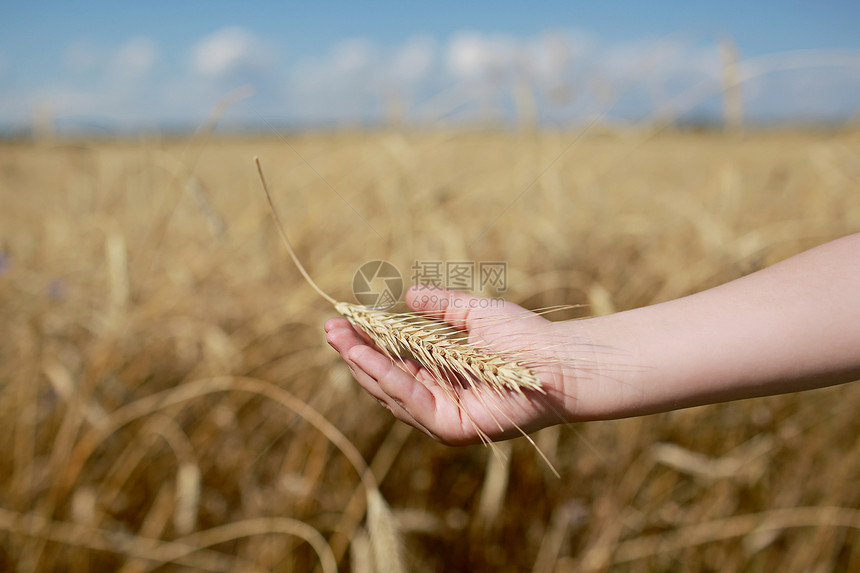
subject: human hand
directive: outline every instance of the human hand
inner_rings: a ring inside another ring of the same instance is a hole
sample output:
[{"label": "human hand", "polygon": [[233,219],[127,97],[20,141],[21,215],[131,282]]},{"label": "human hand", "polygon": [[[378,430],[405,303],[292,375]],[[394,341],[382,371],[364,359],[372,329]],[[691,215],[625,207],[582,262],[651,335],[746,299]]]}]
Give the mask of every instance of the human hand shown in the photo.
[{"label": "human hand", "polygon": [[526,363],[539,380],[543,391],[494,390],[476,383],[466,387],[433,378],[431,371],[412,360],[391,361],[343,318],[327,321],[328,340],[347,362],[359,383],[398,417],[447,444],[462,444],[507,438],[560,422],[610,419],[656,413],[700,405],[810,389],[857,380],[860,375],[860,299],[857,295],[860,279],[860,234],[853,234],[818,247],[735,281],[683,298],[587,320],[551,322],[512,303],[480,298],[459,292],[423,287],[409,291],[406,301],[414,311],[429,315],[467,332],[469,342],[516,356],[516,362]]},{"label": "human hand", "polygon": [[521,393],[510,390],[498,391],[480,386],[480,381],[469,381],[467,387],[435,377],[430,369],[412,359],[391,360],[377,348],[367,336],[343,318],[332,318],[326,324],[327,340],[343,357],[359,384],[397,417],[442,442],[450,445],[475,443],[485,439],[506,439],[565,420],[570,397],[565,394],[566,363],[559,334],[553,323],[513,303],[474,296],[461,292],[417,286],[407,293],[406,303],[416,312],[435,318],[467,333],[469,342],[505,353],[510,352],[522,357],[539,380],[543,391],[525,390]]}]

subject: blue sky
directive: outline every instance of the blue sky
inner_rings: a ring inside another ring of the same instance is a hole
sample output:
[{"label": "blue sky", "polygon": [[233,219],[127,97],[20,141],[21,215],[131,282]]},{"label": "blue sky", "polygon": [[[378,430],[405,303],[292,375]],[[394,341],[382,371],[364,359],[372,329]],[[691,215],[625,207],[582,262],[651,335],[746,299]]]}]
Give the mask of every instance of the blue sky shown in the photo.
[{"label": "blue sky", "polygon": [[672,2],[522,2],[347,3],[223,2],[80,2],[4,3],[0,8],[0,129],[28,127],[36,113],[49,113],[62,128],[129,129],[198,124],[217,101],[239,86],[253,85],[255,94],[230,108],[224,118],[226,125],[376,123],[392,117],[431,124],[486,119],[509,121],[532,115],[546,123],[565,123],[599,115],[607,121],[636,122],[664,113],[689,117],[719,117],[720,38],[731,36],[738,46],[747,116],[762,121],[850,120],[860,115],[860,2]]}]

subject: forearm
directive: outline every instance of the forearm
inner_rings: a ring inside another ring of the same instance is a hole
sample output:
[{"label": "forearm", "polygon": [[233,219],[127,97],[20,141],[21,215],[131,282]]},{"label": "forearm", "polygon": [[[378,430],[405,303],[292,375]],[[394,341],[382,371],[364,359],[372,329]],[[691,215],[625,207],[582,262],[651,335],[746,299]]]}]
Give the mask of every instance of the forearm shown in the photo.
[{"label": "forearm", "polygon": [[715,402],[803,390],[860,379],[860,233],[823,245],[746,277],[682,299],[591,320],[587,330],[595,348],[609,348],[615,351],[596,355],[600,364],[591,380],[605,388],[615,388],[616,403],[601,411],[579,413],[587,417],[615,417],[656,412]]}]

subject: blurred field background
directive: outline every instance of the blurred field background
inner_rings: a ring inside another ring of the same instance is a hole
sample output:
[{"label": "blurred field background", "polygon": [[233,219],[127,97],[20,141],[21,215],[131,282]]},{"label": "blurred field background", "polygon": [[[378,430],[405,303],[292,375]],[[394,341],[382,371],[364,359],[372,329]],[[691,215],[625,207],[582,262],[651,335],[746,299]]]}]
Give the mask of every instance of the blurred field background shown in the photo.
[{"label": "blurred field background", "polygon": [[555,304],[586,304],[579,316],[619,311],[683,296],[747,274],[822,242],[860,230],[860,131],[847,129],[735,133],[597,129],[587,132],[459,130],[324,132],[276,137],[92,140],[0,143],[0,431],[6,446],[0,460],[0,569],[26,571],[313,571],[323,556],[344,571],[374,570],[363,485],[356,469],[308,410],[317,411],[349,440],[370,466],[400,530],[410,571],[799,571],[860,571],[860,385],[853,385],[633,419],[546,429],[534,437],[562,476],[557,479],[523,439],[506,443],[507,463],[483,447],[447,448],[397,422],[353,382],[346,368],[324,341],[322,323],[333,313],[293,268],[272,224],[251,160],[259,155],[292,242],[316,281],[337,298],[350,301],[352,273],[366,260],[389,259],[408,278],[414,260],[507,261],[508,299],[533,309]]}]

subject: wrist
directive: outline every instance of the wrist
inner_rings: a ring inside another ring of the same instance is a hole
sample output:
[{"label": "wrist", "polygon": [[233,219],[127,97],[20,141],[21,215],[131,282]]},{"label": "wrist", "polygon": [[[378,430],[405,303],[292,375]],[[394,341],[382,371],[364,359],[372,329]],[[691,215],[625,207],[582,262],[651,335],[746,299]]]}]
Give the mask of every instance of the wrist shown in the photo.
[{"label": "wrist", "polygon": [[652,413],[646,391],[648,387],[646,380],[653,369],[644,357],[634,329],[630,328],[631,318],[629,311],[601,317],[553,323],[556,335],[565,341],[558,356],[561,374],[565,421],[573,422],[616,419],[636,415]]}]

